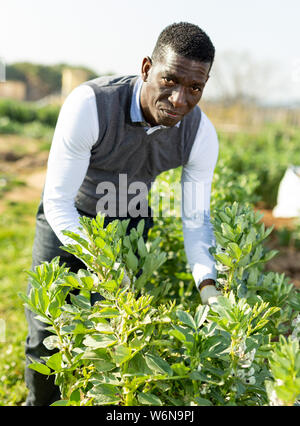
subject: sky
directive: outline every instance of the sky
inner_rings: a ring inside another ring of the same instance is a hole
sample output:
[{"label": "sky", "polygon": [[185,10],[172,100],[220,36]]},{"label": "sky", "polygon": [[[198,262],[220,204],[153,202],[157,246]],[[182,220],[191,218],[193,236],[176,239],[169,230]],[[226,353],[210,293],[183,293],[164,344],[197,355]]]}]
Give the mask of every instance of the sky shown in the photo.
[{"label": "sky", "polygon": [[86,66],[101,74],[112,72],[118,74],[139,74],[143,57],[151,54],[157,38],[162,29],[173,22],[186,21],[199,25],[210,37],[216,49],[216,59],[210,80],[207,86],[208,94],[230,91],[237,80],[243,80],[243,86],[267,99],[275,101],[287,102],[293,99],[300,100],[300,28],[299,24],[300,10],[300,0],[153,0],[149,1],[127,0],[0,0],[0,58],[6,63],[25,61],[44,64],[66,63]]}]

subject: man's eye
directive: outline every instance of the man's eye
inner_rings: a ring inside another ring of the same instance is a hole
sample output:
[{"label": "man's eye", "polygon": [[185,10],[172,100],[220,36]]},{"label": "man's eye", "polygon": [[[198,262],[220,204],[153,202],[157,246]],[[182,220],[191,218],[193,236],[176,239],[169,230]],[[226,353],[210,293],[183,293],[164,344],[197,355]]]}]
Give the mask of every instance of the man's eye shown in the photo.
[{"label": "man's eye", "polygon": [[174,84],[174,80],[170,77],[163,77],[164,82],[167,84]]},{"label": "man's eye", "polygon": [[193,90],[191,91],[196,92],[202,92],[203,88],[202,90],[202,87],[198,86],[194,86],[190,88]]}]

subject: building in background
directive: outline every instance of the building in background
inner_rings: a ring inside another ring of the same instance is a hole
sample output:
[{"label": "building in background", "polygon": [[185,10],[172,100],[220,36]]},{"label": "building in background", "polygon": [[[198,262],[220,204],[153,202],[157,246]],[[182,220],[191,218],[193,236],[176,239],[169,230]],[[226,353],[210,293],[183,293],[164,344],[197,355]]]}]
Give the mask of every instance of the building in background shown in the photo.
[{"label": "building in background", "polygon": [[8,81],[0,82],[0,98],[7,98],[22,101],[26,100],[26,98],[27,88],[25,83],[21,81],[16,81],[6,80]]},{"label": "building in background", "polygon": [[62,85],[61,94],[62,98],[63,98],[67,97],[70,92],[75,88],[85,81],[89,80],[89,74],[87,71],[79,69],[73,69],[65,68],[62,72]]},{"label": "building in background", "polygon": [[78,68],[61,65],[53,66],[49,66],[27,63],[19,63],[21,64],[9,65],[7,67],[6,77],[0,79],[0,99],[10,99],[20,101],[24,101],[35,102],[41,105],[51,103],[62,103],[72,90],[83,82],[96,77],[98,75],[90,70],[78,67]]}]

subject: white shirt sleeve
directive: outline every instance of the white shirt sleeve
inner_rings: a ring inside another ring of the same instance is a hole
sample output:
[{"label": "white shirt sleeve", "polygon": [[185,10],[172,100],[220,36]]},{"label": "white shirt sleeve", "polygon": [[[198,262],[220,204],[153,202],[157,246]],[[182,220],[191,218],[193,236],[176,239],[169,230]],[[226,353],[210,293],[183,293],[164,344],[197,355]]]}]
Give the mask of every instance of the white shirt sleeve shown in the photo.
[{"label": "white shirt sleeve", "polygon": [[92,146],[97,141],[99,129],[98,123],[96,102],[93,90],[88,86],[82,85],[73,90],[64,102],[59,115],[53,138],[48,160],[48,165],[45,183],[43,200],[45,216],[52,229],[63,244],[74,243],[74,241],[62,234],[62,230],[68,230],[78,233],[79,221],[79,215],[75,205],[75,198],[86,174],[89,164]]},{"label": "white shirt sleeve", "polygon": [[181,184],[182,188],[182,216],[184,243],[187,259],[197,286],[205,279],[210,278],[216,280],[216,275],[215,262],[213,256],[209,253],[208,249],[215,244],[213,229],[210,219],[210,203],[211,187],[214,169],[217,161],[218,153],[218,138],[215,130],[212,124],[206,115],[202,112],[201,120],[190,155],[188,163],[183,167],[182,172]]}]

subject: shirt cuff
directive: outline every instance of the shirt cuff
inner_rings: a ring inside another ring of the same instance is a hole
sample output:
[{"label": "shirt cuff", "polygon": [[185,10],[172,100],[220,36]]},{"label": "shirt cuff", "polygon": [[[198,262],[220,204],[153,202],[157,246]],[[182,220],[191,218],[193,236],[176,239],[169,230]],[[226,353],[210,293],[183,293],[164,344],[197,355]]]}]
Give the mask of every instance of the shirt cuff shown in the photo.
[{"label": "shirt cuff", "polygon": [[202,281],[206,279],[211,279],[215,281],[216,281],[217,277],[217,272],[214,264],[208,266],[200,264],[195,264],[193,268],[192,274],[197,287],[198,288]]}]

